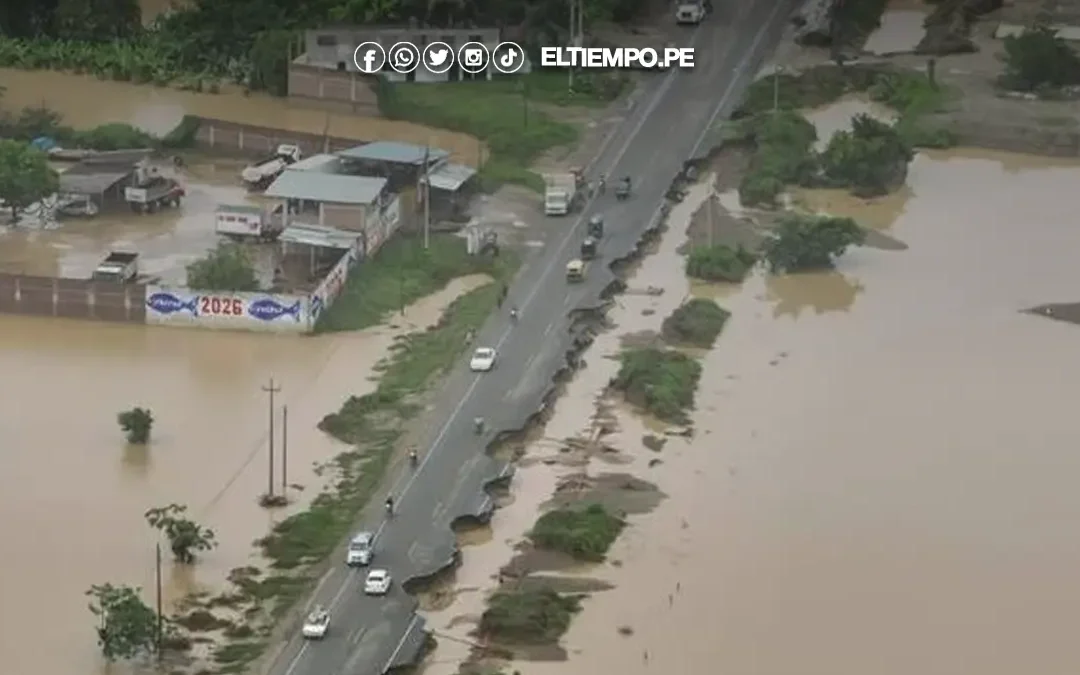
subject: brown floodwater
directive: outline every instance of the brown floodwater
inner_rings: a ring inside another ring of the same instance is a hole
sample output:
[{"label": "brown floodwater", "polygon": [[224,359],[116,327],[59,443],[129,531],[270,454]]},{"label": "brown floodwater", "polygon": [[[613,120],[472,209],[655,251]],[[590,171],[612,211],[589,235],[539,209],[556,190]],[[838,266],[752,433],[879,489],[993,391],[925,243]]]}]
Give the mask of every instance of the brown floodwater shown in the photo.
[{"label": "brown floodwater", "polygon": [[[194,570],[166,566],[166,593],[171,602],[191,590],[218,588],[230,568],[259,562],[250,544],[275,522],[313,498],[321,486],[315,468],[344,448],[315,428],[318,421],[350,395],[370,392],[373,367],[398,335],[433,324],[453,298],[489,280],[478,275],[453,281],[447,288],[412,305],[390,325],[351,334],[311,338],[173,329],[0,316],[0,367],[6,375],[0,415],[4,451],[0,455],[0,540],[5,541],[4,573],[0,578],[0,651],[10,672],[64,675],[105,672],[96,654],[92,620],[83,594],[93,583],[137,583],[152,593],[156,536],[141,516],[149,508],[175,502],[188,505],[195,518],[216,530],[221,547],[204,556]],[[293,506],[270,513],[256,506],[256,497],[267,490],[268,400],[261,388],[272,376],[281,390],[275,403],[289,406],[288,479]],[[116,413],[133,406],[149,407],[156,418],[152,443],[146,448],[127,447],[116,424]]]},{"label": "brown floodwater", "polygon": [[[630,286],[662,285],[664,296],[623,295],[612,314],[618,328],[600,337],[554,411],[552,423],[515,477],[513,505],[496,514],[492,542],[468,548],[459,574],[470,586],[450,607],[433,615],[435,629],[457,639],[467,638],[493,581],[562,474],[582,470],[537,461],[555,455],[558,438],[591,433],[591,406],[613,371],[619,337],[653,328],[687,294],[717,298],[734,316],[714,349],[705,356],[692,440],[671,437],[659,453],[643,448],[640,437],[658,426],[620,409],[618,433],[605,439],[633,462],[625,469],[656,483],[670,496],[653,513],[635,517],[602,566],[582,572],[615,583],[617,588],[591,595],[564,640],[568,662],[516,662],[510,667],[524,675],[673,672],[857,675],[864,673],[1076,673],[1080,663],[1072,635],[1080,600],[1074,580],[1080,557],[1074,523],[1080,520],[1080,500],[1074,487],[1080,460],[1071,448],[1080,440],[1071,416],[1080,381],[1066,374],[1080,367],[1080,330],[1020,312],[1034,304],[1077,301],[1080,270],[1073,259],[1080,240],[1068,194],[1080,178],[1080,165],[983,151],[923,152],[913,161],[905,195],[868,204],[833,193],[801,193],[799,200],[844,215],[872,214],[907,250],[854,249],[833,272],[772,279],[758,273],[739,288],[686,283],[675,248],[685,237],[680,222],[705,195],[694,191],[675,213],[658,252],[644,261]],[[467,655],[467,646],[444,638],[424,673],[450,673]],[[586,470],[594,474],[610,469],[595,461]],[[886,204],[895,206],[892,223],[883,215]]]},{"label": "brown floodwater", "polygon": [[283,99],[260,94],[229,91],[218,94],[200,93],[121,82],[100,80],[92,76],[50,71],[28,71],[0,68],[0,84],[6,89],[1,103],[6,110],[45,106],[61,114],[67,124],[83,129],[107,123],[127,123],[157,135],[164,135],[176,127],[186,114],[283,130],[356,139],[360,141],[391,140],[443,148],[454,155],[454,161],[474,165],[486,152],[479,140],[465,134],[383,119],[340,114],[298,105]]}]

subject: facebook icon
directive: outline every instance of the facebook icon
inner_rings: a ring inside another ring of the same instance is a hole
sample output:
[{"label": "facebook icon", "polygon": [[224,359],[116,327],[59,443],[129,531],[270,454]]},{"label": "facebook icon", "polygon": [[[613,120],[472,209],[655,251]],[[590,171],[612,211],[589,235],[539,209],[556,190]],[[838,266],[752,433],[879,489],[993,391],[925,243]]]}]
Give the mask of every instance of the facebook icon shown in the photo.
[{"label": "facebook icon", "polygon": [[386,53],[384,48],[378,42],[363,42],[354,51],[354,62],[358,70],[365,74],[373,74],[377,73],[382,69],[386,62]]}]

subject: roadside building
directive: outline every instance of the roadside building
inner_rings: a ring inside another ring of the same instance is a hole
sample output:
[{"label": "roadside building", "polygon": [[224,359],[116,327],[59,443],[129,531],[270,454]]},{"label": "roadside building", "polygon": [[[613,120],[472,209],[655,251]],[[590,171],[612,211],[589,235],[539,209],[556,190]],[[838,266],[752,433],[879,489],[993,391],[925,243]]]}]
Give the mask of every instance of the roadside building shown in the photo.
[{"label": "roadside building", "polygon": [[148,166],[149,151],[127,151],[105,152],[84,158],[59,174],[59,192],[62,196],[81,198],[90,200],[103,210],[124,205],[124,188],[134,184],[137,170]]},{"label": "roadside building", "polygon": [[352,174],[384,178],[388,181],[392,191],[402,194],[404,201],[422,205],[423,192],[418,190],[426,176],[431,185],[431,203],[432,217],[436,219],[453,219],[464,209],[476,188],[476,170],[469,166],[449,162],[449,153],[441,149],[388,141],[380,141],[340,151],[336,154],[341,160],[341,171]]},{"label": "roadside building", "polygon": [[335,174],[319,171],[290,169],[283,172],[265,191],[264,197],[281,201],[286,207],[286,228],[298,226],[312,226],[331,229],[359,241],[358,248],[362,257],[373,253],[397,229],[401,222],[400,197],[388,190],[386,179],[363,176]]},{"label": "roadside building", "polygon": [[[467,42],[481,42],[491,51],[501,42],[516,37],[507,37],[500,28],[444,28],[397,26],[333,26],[305,31],[304,52],[290,63],[288,77],[288,93],[290,97],[325,103],[357,113],[379,115],[376,77],[361,74],[354,61],[354,51],[363,42],[377,42],[387,51],[398,42],[411,42],[422,51],[429,43],[442,42],[450,45],[455,54]],[[409,74],[400,74],[386,67],[381,75],[392,81],[439,82],[490,79],[499,72],[490,66],[484,71],[474,74],[464,72],[456,61],[445,74],[433,74],[421,66]],[[520,72],[527,73],[532,69],[527,61]]]}]

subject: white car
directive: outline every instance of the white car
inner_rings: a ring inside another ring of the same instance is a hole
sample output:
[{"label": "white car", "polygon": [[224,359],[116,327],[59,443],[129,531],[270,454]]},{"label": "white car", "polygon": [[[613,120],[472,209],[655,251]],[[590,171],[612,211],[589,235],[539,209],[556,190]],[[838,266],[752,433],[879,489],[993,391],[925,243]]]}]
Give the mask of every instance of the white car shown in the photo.
[{"label": "white car", "polygon": [[374,595],[379,596],[384,595],[388,592],[391,585],[391,578],[389,572],[384,569],[371,569],[367,575],[364,586],[364,593],[368,595]]},{"label": "white car", "polygon": [[305,620],[302,630],[303,637],[309,639],[320,639],[325,636],[328,628],[329,620],[329,613],[320,606],[316,606],[309,614]]},{"label": "white car", "polygon": [[373,544],[374,536],[369,532],[359,532],[350,540],[346,554],[346,565],[351,566],[365,566],[370,564],[373,554]]},{"label": "white car", "polygon": [[470,361],[470,369],[474,372],[485,372],[490,371],[494,367],[497,356],[495,349],[488,347],[481,347],[476,349]]}]

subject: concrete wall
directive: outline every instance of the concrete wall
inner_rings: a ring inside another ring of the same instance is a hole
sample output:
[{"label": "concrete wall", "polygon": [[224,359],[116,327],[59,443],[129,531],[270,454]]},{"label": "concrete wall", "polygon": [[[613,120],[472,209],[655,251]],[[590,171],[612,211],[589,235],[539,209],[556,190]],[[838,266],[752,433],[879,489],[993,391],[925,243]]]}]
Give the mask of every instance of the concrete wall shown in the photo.
[{"label": "concrete wall", "polygon": [[0,274],[0,313],[63,317],[136,323],[143,323],[146,315],[146,286],[141,284],[118,284],[76,279],[62,279],[22,275]]},{"label": "concrete wall", "polygon": [[288,97],[304,103],[313,103],[336,110],[366,116],[380,116],[375,78],[357,73],[350,53],[348,57],[349,70],[343,71],[337,70],[333,64],[321,66],[292,63],[288,71]]},{"label": "concrete wall", "polygon": [[175,288],[151,285],[146,287],[146,324],[158,325],[271,332],[306,333],[312,329],[309,298],[305,296],[255,292],[257,293],[227,292],[206,293],[179,287]]},{"label": "concrete wall", "polygon": [[322,153],[332,153],[370,142],[370,139],[327,137],[317,134],[290,131],[237,123],[210,118],[199,118],[199,125],[195,139],[197,144],[202,148],[243,155],[260,156],[273,152],[279,144],[294,144],[300,146],[305,156],[309,156]]}]

